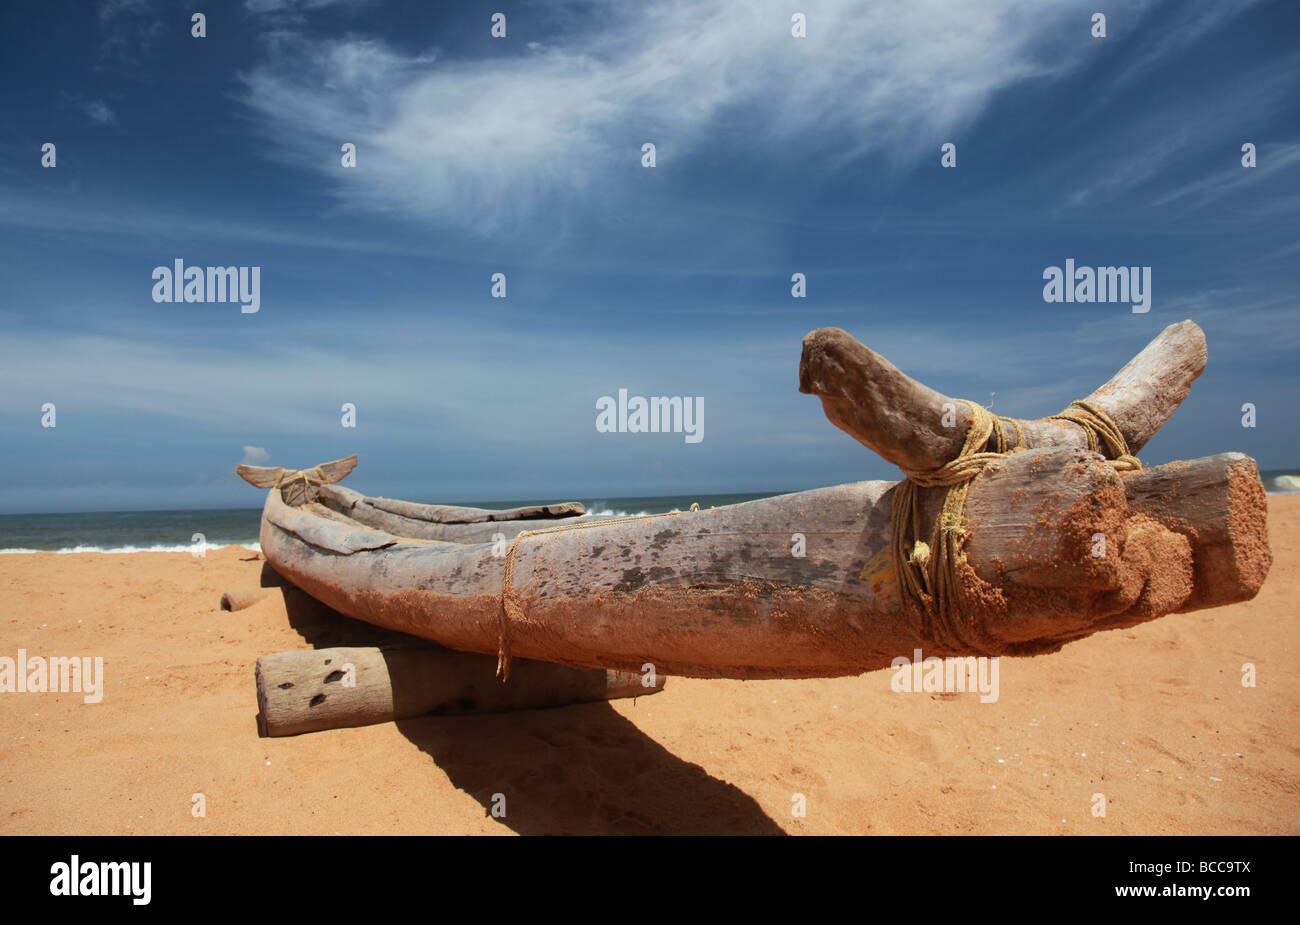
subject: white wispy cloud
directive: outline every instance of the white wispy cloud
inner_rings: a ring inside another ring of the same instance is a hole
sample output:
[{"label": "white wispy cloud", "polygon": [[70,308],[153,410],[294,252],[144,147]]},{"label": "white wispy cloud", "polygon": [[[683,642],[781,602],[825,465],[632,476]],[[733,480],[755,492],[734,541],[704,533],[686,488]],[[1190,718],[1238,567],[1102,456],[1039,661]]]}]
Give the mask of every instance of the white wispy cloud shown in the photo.
[{"label": "white wispy cloud", "polygon": [[[1169,17],[1158,30],[1148,30],[1144,37],[1149,39],[1141,43],[1112,82],[1112,88],[1119,88],[1155,69],[1170,58],[1173,53],[1223,28],[1228,21],[1241,15],[1258,4],[1261,0],[1234,0],[1230,4],[1218,0],[1181,0],[1176,9],[1176,15]],[[1139,0],[1135,7],[1127,7],[1120,16],[1112,15],[1111,21],[1123,30],[1142,22],[1143,15],[1153,6],[1152,0]]]},{"label": "white wispy cloud", "polygon": [[1270,144],[1257,144],[1257,166],[1253,168],[1242,167],[1239,162],[1231,161],[1226,169],[1169,191],[1152,200],[1151,205],[1156,206],[1178,203],[1190,210],[1204,207],[1231,196],[1239,196],[1249,190],[1270,184],[1281,174],[1300,166],[1300,143],[1289,143]]},{"label": "white wispy cloud", "polygon": [[248,465],[261,465],[270,460],[270,455],[265,448],[249,445],[242,446],[243,456],[241,460],[241,464]]},{"label": "white wispy cloud", "polygon": [[117,120],[116,114],[104,101],[99,99],[85,103],[82,111],[95,123],[101,125],[114,124]]},{"label": "white wispy cloud", "polygon": [[63,196],[0,188],[0,226],[83,236],[106,248],[138,253],[144,240],[151,250],[157,237],[174,237],[177,227],[184,227],[190,240],[251,242],[270,245],[368,253],[383,253],[432,258],[439,256],[439,250],[431,242],[394,240],[392,236],[380,240],[357,234],[350,228],[333,231],[315,215],[302,222],[276,219],[259,220],[246,217],[227,217],[189,210],[170,203],[139,201],[128,203],[112,197],[85,199],[70,194]]},{"label": "white wispy cloud", "polygon": [[[423,320],[387,319],[319,335],[310,346],[270,332],[252,347],[239,337],[224,346],[90,332],[69,336],[20,331],[0,341],[0,413],[21,417],[51,399],[69,413],[112,420],[131,414],[165,431],[179,425],[197,433],[272,433],[291,437],[339,435],[340,403],[355,402],[367,436],[487,448],[559,446],[591,436],[595,398],[626,386],[635,394],[702,394],[709,399],[711,445],[761,434],[824,434],[814,400],[794,390],[802,335],[807,331],[733,333],[722,351],[712,339],[681,341],[673,331],[631,341],[617,332],[589,332],[576,353],[572,336],[523,330],[485,320],[438,324],[435,334]],[[1049,413],[1098,386],[1169,323],[1191,316],[1207,329],[1216,368],[1228,369],[1286,357],[1299,347],[1294,298],[1226,289],[1166,301],[1148,317],[1119,312],[1009,331],[974,325],[935,326],[901,316],[848,326],[848,330],[908,374],[943,392],[986,401],[996,389],[998,411],[1018,415]],[[1015,356],[1016,364],[969,364],[972,356]],[[265,447],[244,445],[245,463],[265,462]],[[231,328],[248,321],[236,313]]]},{"label": "white wispy cloud", "polygon": [[[1125,113],[1119,88],[1125,85],[1123,78],[1107,85],[1087,112],[1090,118],[1107,118],[1107,131],[1092,144],[1080,147],[1050,168],[1057,185],[1067,189],[1062,205],[1068,209],[1112,204],[1135,193],[1142,208],[1167,206],[1185,198],[1198,207],[1223,194],[1243,191],[1257,181],[1293,164],[1295,144],[1261,139],[1256,133],[1259,125],[1271,125],[1290,105],[1300,73],[1300,54],[1293,54],[1231,72],[1203,93],[1170,95],[1161,105],[1138,113]],[[1240,145],[1247,140],[1271,148],[1267,169],[1246,170],[1239,166]],[[1204,179],[1182,185],[1168,178],[1180,176],[1182,166],[1191,163],[1221,164],[1223,169]],[[1164,56],[1174,56],[1181,47],[1176,41],[1191,42],[1205,30],[1175,28],[1157,44]],[[1227,14],[1243,11],[1226,5],[1217,14],[1204,16],[1218,25]],[[1072,126],[1081,131],[1091,123],[1083,116],[1076,117]]]},{"label": "white wispy cloud", "polygon": [[[976,5],[933,0],[835,0],[809,8],[807,39],[791,38],[789,4],[740,0],[710,3],[602,6],[561,43],[544,44],[514,32],[502,41],[503,54],[472,61],[440,61],[436,49],[411,54],[374,40],[277,36],[277,54],[244,73],[245,100],[280,145],[280,156],[336,180],[335,191],[356,208],[430,219],[487,234],[542,213],[558,223],[567,209],[608,209],[619,188],[671,183],[686,154],[702,144],[731,143],[738,154],[753,146],[816,139],[831,170],[870,153],[884,153],[891,162],[922,157],[976,120],[998,92],[1025,81],[1063,75],[1088,53],[1088,6],[1076,0],[1002,0]],[[639,174],[640,145],[648,140],[658,145],[658,175]],[[340,168],[339,146],[348,141],[358,144],[356,171]]]}]

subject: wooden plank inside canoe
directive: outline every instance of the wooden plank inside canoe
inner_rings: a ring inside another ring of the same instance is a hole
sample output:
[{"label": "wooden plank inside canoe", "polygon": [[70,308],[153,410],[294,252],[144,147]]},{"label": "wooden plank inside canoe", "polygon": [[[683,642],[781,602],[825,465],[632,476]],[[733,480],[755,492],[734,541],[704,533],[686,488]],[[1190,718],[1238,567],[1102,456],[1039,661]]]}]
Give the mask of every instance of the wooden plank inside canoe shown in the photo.
[{"label": "wooden plank inside canoe", "polygon": [[354,523],[382,531],[407,541],[420,540],[473,544],[495,542],[501,538],[512,539],[518,532],[564,523],[554,518],[523,519],[508,521],[485,521],[477,523],[437,523],[409,518],[374,507],[364,495],[339,485],[322,485],[317,488],[318,503]]},{"label": "wooden plank inside canoe", "polygon": [[292,534],[315,547],[346,555],[361,551],[387,548],[395,545],[399,541],[391,535],[362,526],[339,523],[323,515],[319,505],[313,505],[306,508],[296,508],[285,504],[272,492],[264,509],[264,519],[275,526]]},{"label": "wooden plank inside canoe", "polygon": [[585,506],[579,502],[570,502],[497,510],[457,506],[422,504],[379,497],[365,497],[366,501],[374,508],[414,520],[435,523],[463,524],[531,519],[574,517],[586,513]]}]

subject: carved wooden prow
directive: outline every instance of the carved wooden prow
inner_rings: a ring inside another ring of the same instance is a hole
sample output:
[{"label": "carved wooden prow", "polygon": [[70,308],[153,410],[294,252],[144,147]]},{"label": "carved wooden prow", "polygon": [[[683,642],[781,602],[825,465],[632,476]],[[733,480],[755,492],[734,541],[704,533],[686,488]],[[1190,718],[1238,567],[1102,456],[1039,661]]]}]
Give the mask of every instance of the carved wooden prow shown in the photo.
[{"label": "carved wooden prow", "polygon": [[288,470],[282,467],[266,467],[241,464],[235,469],[242,479],[259,488],[269,489],[279,486],[285,503],[296,506],[315,499],[315,485],[337,483],[347,476],[357,465],[358,458],[355,454],[344,458],[321,464],[308,470]]},{"label": "carved wooden prow", "polygon": [[[830,421],[890,462],[906,470],[931,470],[958,456],[973,416],[966,402],[949,397],[905,375],[884,358],[837,327],[814,330],[804,338],[799,373],[799,391],[818,396]],[[1207,350],[1203,330],[1191,320],[1170,325],[1106,383],[1084,399],[1107,413],[1123,433],[1131,452],[1137,453],[1176,411],[1207,364]],[[1020,443],[1013,426],[1007,428],[1010,447],[1088,446],[1084,429],[1063,419],[1017,420],[1024,438]],[[956,426],[944,426],[947,405],[956,408]]]},{"label": "carved wooden prow", "polygon": [[[1124,473],[1121,517],[1129,525],[1120,538],[1133,537],[1134,550],[1120,551],[1135,562],[1148,557],[1147,576],[1185,569],[1192,580],[1181,600],[1163,602],[1164,610],[1187,611],[1250,599],[1257,593],[1272,562],[1267,539],[1265,494],[1254,459],[1239,453],[1222,454]],[[969,406],[911,378],[840,328],[822,328],[805,336],[799,371],[801,392],[818,396],[830,421],[885,459],[907,471],[933,471],[959,455],[974,416]],[[1114,376],[1083,400],[1105,412],[1120,430],[1131,453],[1137,453],[1178,409],[1208,362],[1204,331],[1187,320],[1168,326]],[[971,527],[968,548],[973,558],[1010,563],[1004,578],[1013,585],[1041,585],[1054,573],[1063,589],[1078,585],[1078,575],[1065,562],[1034,552],[1000,548],[999,534],[1035,512],[1020,510],[1015,482],[985,478],[966,512]],[[1009,420],[1003,430],[1009,451],[1089,446],[1086,429],[1068,420]],[[921,505],[932,525],[944,490],[922,490]],[[1188,541],[1183,554],[1170,539],[1176,535]],[[1114,503],[1098,496],[1097,504]]]}]

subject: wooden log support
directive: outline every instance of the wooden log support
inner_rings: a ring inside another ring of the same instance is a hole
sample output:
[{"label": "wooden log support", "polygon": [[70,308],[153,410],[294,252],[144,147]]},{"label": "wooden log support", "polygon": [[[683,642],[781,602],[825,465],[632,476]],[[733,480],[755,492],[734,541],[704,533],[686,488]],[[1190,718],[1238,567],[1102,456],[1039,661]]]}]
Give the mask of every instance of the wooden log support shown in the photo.
[{"label": "wooden log support", "polygon": [[231,611],[239,611],[247,608],[270,595],[276,589],[264,587],[248,587],[228,590],[221,595],[220,605],[222,610]]},{"label": "wooden log support", "polygon": [[260,730],[264,736],[276,737],[334,728],[359,726],[427,715],[458,715],[556,707],[571,704],[641,696],[663,690],[666,678],[638,672],[574,669],[554,664],[519,659],[506,684],[495,680],[495,658],[458,652],[436,646],[416,646],[405,648],[345,647],[284,652],[260,657],[255,668]]}]

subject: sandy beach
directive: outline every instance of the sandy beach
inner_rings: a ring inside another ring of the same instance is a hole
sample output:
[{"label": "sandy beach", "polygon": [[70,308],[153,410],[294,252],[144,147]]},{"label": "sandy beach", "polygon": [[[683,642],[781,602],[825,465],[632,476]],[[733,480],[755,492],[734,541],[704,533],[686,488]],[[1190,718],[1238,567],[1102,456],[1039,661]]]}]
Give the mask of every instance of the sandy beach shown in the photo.
[{"label": "sandy beach", "polygon": [[[888,670],[832,680],[747,682],[670,679],[664,692],[635,700],[486,716],[429,718],[276,739],[258,738],[253,668],[258,656],[278,651],[365,641],[369,628],[341,619],[292,626],[279,591],[242,612],[220,610],[222,591],[259,584],[264,562],[244,548],[210,549],[202,559],[186,553],[0,555],[0,654],[103,656],[105,681],[102,702],[86,704],[81,693],[0,693],[0,833],[9,834],[357,834],[715,833],[724,834],[1300,834],[1300,625],[1295,604],[1300,587],[1300,495],[1269,498],[1273,569],[1258,598],[1245,604],[1167,617],[1131,629],[1101,633],[1045,657],[1001,660],[998,701],[982,704],[978,694],[895,693]],[[506,794],[506,818],[490,815],[495,793]],[[1242,686],[1244,663],[1256,666],[1257,686]],[[203,794],[206,816],[192,816],[194,794]],[[1105,816],[1094,815],[1095,794],[1105,795]],[[792,813],[801,794],[807,815]]]}]

